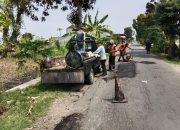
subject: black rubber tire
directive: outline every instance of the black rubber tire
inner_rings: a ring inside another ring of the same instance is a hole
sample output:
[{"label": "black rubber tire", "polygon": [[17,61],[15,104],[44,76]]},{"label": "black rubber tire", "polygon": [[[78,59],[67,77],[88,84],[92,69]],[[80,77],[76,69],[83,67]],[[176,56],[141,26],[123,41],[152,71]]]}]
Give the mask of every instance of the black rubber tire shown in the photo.
[{"label": "black rubber tire", "polygon": [[76,69],[82,66],[83,62],[83,58],[82,58],[80,53],[77,51],[69,51],[66,56],[65,59],[66,63],[68,66],[73,68]]},{"label": "black rubber tire", "polygon": [[94,80],[94,71],[92,67],[88,75],[85,76],[85,83],[88,84],[93,84]]},{"label": "black rubber tire", "polygon": [[96,67],[94,70],[94,74],[98,74],[102,72],[101,68],[100,67],[100,66]]}]

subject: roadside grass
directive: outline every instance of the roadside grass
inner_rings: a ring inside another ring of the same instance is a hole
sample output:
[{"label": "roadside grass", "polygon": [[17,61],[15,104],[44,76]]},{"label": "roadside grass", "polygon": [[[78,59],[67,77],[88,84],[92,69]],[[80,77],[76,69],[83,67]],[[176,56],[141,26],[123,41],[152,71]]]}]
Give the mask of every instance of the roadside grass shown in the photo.
[{"label": "roadside grass", "polygon": [[152,52],[154,54],[165,61],[166,62],[172,64],[180,65],[180,59],[169,59],[167,54],[162,53]]},{"label": "roadside grass", "polygon": [[180,59],[172,59],[168,58],[168,55],[163,53],[159,53],[161,54],[155,54],[157,55],[162,58],[163,58],[165,62],[172,64],[175,64],[180,65]]},{"label": "roadside grass", "polygon": [[[39,118],[46,115],[47,111],[48,111],[51,104],[55,99],[63,96],[64,92],[67,92],[71,90],[73,86],[63,85],[47,85],[39,84],[28,88],[24,90],[19,90],[12,92],[2,92],[1,90],[1,95],[0,106],[8,108],[6,109],[8,110],[2,114],[4,115],[0,115],[0,130],[19,130],[31,127],[32,124]],[[28,114],[29,110],[31,112]]]},{"label": "roadside grass", "polygon": [[166,57],[165,61],[168,63],[180,65],[180,59],[167,59]]}]

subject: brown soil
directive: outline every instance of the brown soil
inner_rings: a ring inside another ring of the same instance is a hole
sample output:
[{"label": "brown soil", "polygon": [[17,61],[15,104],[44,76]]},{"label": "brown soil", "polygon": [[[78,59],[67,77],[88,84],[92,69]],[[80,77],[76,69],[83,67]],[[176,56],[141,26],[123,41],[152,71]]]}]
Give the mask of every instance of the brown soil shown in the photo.
[{"label": "brown soil", "polygon": [[0,116],[4,114],[3,113],[7,111],[7,108],[0,106]]},{"label": "brown soil", "polygon": [[4,59],[0,59],[0,86],[1,86],[6,89],[9,89],[21,84],[29,81],[35,78],[39,75],[39,71],[37,71],[37,67],[39,66],[32,62],[32,60],[27,60],[23,69],[22,70],[18,70],[17,59],[9,58],[2,58]]}]

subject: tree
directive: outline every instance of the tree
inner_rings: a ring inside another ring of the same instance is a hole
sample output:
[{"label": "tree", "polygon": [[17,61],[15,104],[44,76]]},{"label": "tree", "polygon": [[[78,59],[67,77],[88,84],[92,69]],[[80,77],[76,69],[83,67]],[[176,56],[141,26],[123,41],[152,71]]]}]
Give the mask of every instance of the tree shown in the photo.
[{"label": "tree", "polygon": [[133,27],[136,31],[136,37],[137,41],[138,41],[142,44],[144,44],[144,42],[147,38],[147,27],[148,29],[147,22],[147,18],[145,14],[141,14],[136,18],[138,19],[134,19],[133,22]]},{"label": "tree", "polygon": [[44,11],[43,9],[41,20],[44,21],[46,16],[48,16],[49,15],[48,10],[51,9],[56,9],[58,6],[59,3],[60,5],[62,0],[45,0],[47,1],[41,0],[8,0],[12,3],[14,10],[15,8],[15,12],[12,14],[11,15],[12,22],[14,25],[13,24],[13,29],[12,34],[10,39],[14,42],[17,42],[17,37],[19,36],[22,23],[23,22],[22,17],[24,14],[30,17],[32,20],[37,21],[40,19],[35,15],[35,12],[39,10],[38,6],[39,7],[43,7]]},{"label": "tree", "polygon": [[152,40],[154,43],[155,47],[159,49],[160,50],[157,51],[162,52],[162,48],[166,49],[169,45],[169,57],[172,57],[173,53],[174,53],[177,51],[172,49],[175,45],[175,41],[180,34],[180,1],[178,0],[161,0],[160,3],[147,3],[146,9],[146,13],[145,14],[141,14],[136,18],[138,19],[133,20],[133,26],[137,33],[137,40],[139,40],[141,42],[146,40],[147,39],[152,39]]},{"label": "tree", "polygon": [[103,16],[99,21],[98,18],[98,10],[95,16],[94,21],[92,21],[92,17],[91,15],[87,15],[88,19],[88,23],[84,23],[85,25],[85,30],[91,35],[97,38],[101,38],[101,35],[104,33],[112,34],[113,33],[110,29],[109,30],[107,25],[103,25],[103,24],[108,17],[108,15]]},{"label": "tree", "polygon": [[0,31],[2,31],[3,36],[2,34],[3,39],[2,37],[3,41],[3,43],[7,43],[8,39],[7,40],[9,27],[11,24],[9,18],[8,20],[5,13],[1,12],[0,13]]},{"label": "tree", "polygon": [[0,3],[1,7],[0,5],[0,31],[2,31],[2,35],[3,43],[7,44],[8,42],[9,31],[9,27],[13,25],[12,24],[11,20],[9,16],[10,13],[12,13],[12,8],[11,4],[7,1],[3,1],[1,0]]},{"label": "tree", "polygon": [[[36,21],[39,20],[39,19],[35,13],[38,11],[39,11],[39,7],[43,7],[42,15],[41,20],[44,21],[46,16],[50,15],[49,14],[49,9],[57,9],[59,5],[61,5],[63,0],[1,0],[0,3],[1,1],[0,5],[4,5],[2,6],[0,6],[0,10],[2,11],[6,11],[8,13],[7,16],[8,17],[11,19],[11,23],[14,24],[10,27],[12,27],[12,33],[10,37],[10,39],[12,42],[17,44],[18,43],[17,38],[20,34],[20,30],[22,25],[23,20],[22,17],[24,14],[28,16],[32,19]],[[69,9],[73,12],[77,11],[78,13],[75,14],[76,15],[78,15],[79,21],[77,25],[80,26],[81,24],[81,19],[80,19],[82,15],[82,10],[87,11],[87,10],[92,8],[92,6],[95,2],[95,0],[64,0],[66,4],[65,6],[62,6],[62,10],[66,10]],[[7,29],[6,32],[9,33],[9,29]],[[74,12],[73,14],[74,15]],[[73,18],[74,20],[74,17]]]},{"label": "tree", "polygon": [[82,11],[86,12],[88,10],[93,8],[93,4],[95,4],[96,0],[65,0],[67,5],[62,8],[63,9],[65,10],[70,9],[71,11],[70,16],[69,14],[67,18],[69,22],[74,24],[78,27],[76,28],[80,28],[80,27],[82,23]]},{"label": "tree", "polygon": [[124,29],[124,33],[126,36],[127,41],[128,43],[132,42],[134,38],[133,37],[134,33],[131,27],[127,27],[125,28]]},{"label": "tree", "polygon": [[[39,19],[35,14],[39,9],[39,7],[43,7],[42,15],[41,20],[44,21],[46,16],[47,16],[50,14],[48,13],[49,9],[57,9],[59,4],[61,4],[62,0],[26,0],[1,0],[0,3],[0,11],[6,14],[6,18],[7,16],[9,20],[10,19],[12,26],[11,25],[12,32],[10,38],[9,38],[13,44],[18,44],[17,37],[20,35],[20,31],[23,21],[22,17],[24,14],[31,18],[33,20],[38,21]],[[9,34],[9,28],[4,28],[4,34]],[[6,38],[9,35],[5,35]]]},{"label": "tree", "polygon": [[168,1],[158,4],[157,9],[156,15],[157,19],[158,22],[161,28],[162,29],[169,40],[169,49],[168,53],[170,58],[175,57],[176,57],[176,53],[175,55],[174,52],[177,51],[173,49],[175,45],[175,41],[180,34],[180,5],[180,1],[176,0],[171,0],[173,1]]},{"label": "tree", "polygon": [[179,16],[176,16],[176,13],[174,11],[174,2],[166,2],[168,3],[163,3],[159,4],[157,10],[157,14],[156,14],[158,19],[157,19],[159,24],[165,33],[172,42],[176,41],[175,40],[175,38],[177,34],[178,20]]},{"label": "tree", "polygon": [[154,25],[152,26],[147,29],[148,33],[148,39],[150,39],[153,44],[153,49],[155,52],[164,53],[166,52],[167,40],[165,35],[162,30],[160,26],[156,25]]},{"label": "tree", "polygon": [[154,4],[149,2],[146,4],[146,15],[150,14],[155,13],[156,8]]}]

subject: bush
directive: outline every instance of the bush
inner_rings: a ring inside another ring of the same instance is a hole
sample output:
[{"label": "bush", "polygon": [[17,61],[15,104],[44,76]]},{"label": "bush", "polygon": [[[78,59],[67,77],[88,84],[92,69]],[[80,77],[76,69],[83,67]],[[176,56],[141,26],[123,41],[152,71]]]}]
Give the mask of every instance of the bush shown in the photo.
[{"label": "bush", "polygon": [[41,64],[41,60],[45,57],[48,56],[50,57],[63,56],[67,53],[67,49],[66,49],[65,45],[61,46],[59,45],[59,41],[54,39],[45,40],[43,39],[39,39],[33,40],[29,38],[23,37],[22,38],[20,41],[18,48],[17,47],[16,52],[14,52],[9,55],[10,57],[14,57],[19,59],[18,63],[17,61],[18,68],[22,69],[27,61],[27,59],[33,59],[34,62],[38,64]]},{"label": "bush", "polygon": [[58,41],[53,39],[46,40],[42,39],[38,39],[36,40],[21,40],[20,44],[19,45],[19,46],[16,51],[13,55],[15,56],[13,57],[20,58],[31,58],[35,60],[40,59],[45,56],[62,56],[66,54],[67,50],[65,46],[66,45],[60,46]]}]

